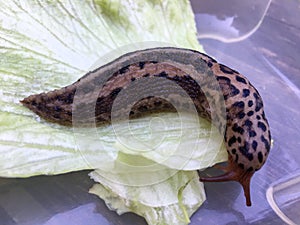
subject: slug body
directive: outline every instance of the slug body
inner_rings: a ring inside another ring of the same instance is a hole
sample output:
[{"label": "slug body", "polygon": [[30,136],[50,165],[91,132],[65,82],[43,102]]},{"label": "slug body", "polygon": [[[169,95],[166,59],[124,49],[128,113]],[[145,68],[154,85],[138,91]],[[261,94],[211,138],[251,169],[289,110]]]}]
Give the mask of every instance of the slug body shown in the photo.
[{"label": "slug body", "polygon": [[[31,95],[20,102],[46,120],[63,125],[71,126],[76,119],[76,125],[99,124],[112,121],[112,111],[116,112],[114,117],[118,118],[122,114],[128,114],[132,116],[139,116],[146,112],[159,111],[176,111],[172,103],[173,101],[187,111],[194,107],[185,105],[186,101],[179,92],[172,93],[173,88],[167,81],[171,81],[187,93],[199,115],[211,120],[223,133],[228,155],[228,165],[223,175],[215,177],[201,177],[201,181],[209,182],[228,181],[238,181],[243,187],[247,205],[251,206],[250,193],[250,180],[255,171],[259,170],[265,162],[269,152],[271,137],[268,122],[265,116],[262,99],[257,91],[245,77],[236,71],[218,63],[210,57],[197,51],[177,48],[166,47],[142,50],[126,54],[108,64],[88,73],[76,82],[64,88],[46,93]],[[118,94],[131,88],[134,92],[128,92],[123,99],[117,98]],[[93,114],[86,114],[88,104],[93,106]],[[226,117],[222,120],[222,111]],[[135,95],[144,96],[139,99]],[[159,82],[154,83],[158,78]]]}]

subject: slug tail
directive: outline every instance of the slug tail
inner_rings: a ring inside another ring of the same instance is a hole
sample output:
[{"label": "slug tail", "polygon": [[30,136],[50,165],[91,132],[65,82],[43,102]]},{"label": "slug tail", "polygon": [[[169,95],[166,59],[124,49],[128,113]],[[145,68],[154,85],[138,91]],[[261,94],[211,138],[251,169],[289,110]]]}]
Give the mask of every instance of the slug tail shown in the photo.
[{"label": "slug tail", "polygon": [[200,180],[202,182],[215,182],[234,181],[239,182],[243,188],[244,193],[246,200],[246,204],[247,206],[251,206],[250,186],[250,182],[254,172],[250,171],[250,172],[239,167],[234,167],[234,169],[233,170],[232,166],[229,166],[228,172],[225,173],[221,175],[213,177],[201,177]]},{"label": "slug tail", "polygon": [[[72,94],[70,97],[66,94],[61,94],[62,91],[59,90],[51,92],[31,95],[27,97],[20,101],[21,104],[26,107],[45,120],[67,126],[72,126],[72,108],[71,103],[73,99]],[[58,91],[59,95],[55,93]],[[69,100],[70,104],[67,104]]]}]

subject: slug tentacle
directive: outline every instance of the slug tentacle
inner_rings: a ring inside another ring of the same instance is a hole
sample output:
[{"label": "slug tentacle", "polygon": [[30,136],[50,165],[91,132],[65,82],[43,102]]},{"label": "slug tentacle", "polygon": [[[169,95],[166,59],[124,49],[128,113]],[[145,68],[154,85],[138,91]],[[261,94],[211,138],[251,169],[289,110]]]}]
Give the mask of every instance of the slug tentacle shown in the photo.
[{"label": "slug tentacle", "polygon": [[201,177],[200,180],[202,182],[217,182],[234,181],[239,182],[243,188],[244,193],[246,200],[246,206],[251,206],[250,184],[251,179],[254,173],[254,171],[248,171],[241,168],[237,166],[233,163],[231,159],[229,159],[229,163],[227,167],[226,171],[224,174],[212,177]]},{"label": "slug tentacle", "polygon": [[[258,92],[245,76],[230,68],[217,62],[212,58],[195,50],[167,47],[142,50],[128,53],[97,69],[88,73],[74,83],[61,89],[30,96],[20,102],[45,120],[63,125],[72,126],[88,126],[92,124],[100,125],[104,122],[112,122],[112,106],[119,106],[116,116],[123,115],[128,112],[129,116],[142,115],[148,112],[157,111],[175,111],[171,103],[175,102],[185,110],[196,109],[200,116],[204,117],[211,121],[223,135],[228,155],[228,166],[225,174],[217,177],[199,179],[206,182],[237,181],[243,186],[247,205],[251,206],[250,195],[250,182],[252,175],[264,165],[270,150],[271,136],[268,122],[265,116],[262,99]],[[171,81],[186,93],[188,98],[184,98],[171,87],[167,81]],[[132,92],[128,92],[122,99],[116,98],[126,91],[130,87],[134,87]],[[132,98],[144,96],[133,106]],[[192,100],[192,104],[188,105],[186,99]],[[159,95],[151,94],[151,90]],[[151,84],[153,89],[149,90]],[[157,83],[153,82],[160,79]]]}]

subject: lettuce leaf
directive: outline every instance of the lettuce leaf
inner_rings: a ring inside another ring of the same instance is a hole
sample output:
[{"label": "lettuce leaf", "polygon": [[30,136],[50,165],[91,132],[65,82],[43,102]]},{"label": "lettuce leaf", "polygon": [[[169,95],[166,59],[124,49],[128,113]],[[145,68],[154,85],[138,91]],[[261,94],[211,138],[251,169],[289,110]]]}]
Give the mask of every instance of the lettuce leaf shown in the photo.
[{"label": "lettuce leaf", "polygon": [[[90,192],[99,196],[104,200],[110,209],[115,210],[119,215],[128,212],[133,212],[144,217],[149,224],[157,225],[168,224],[177,224],[175,225],[187,224],[190,222],[189,218],[202,203],[206,199],[203,184],[199,180],[197,172],[193,171],[179,171],[167,180],[159,183],[141,187],[127,186],[121,185],[106,179],[96,170],[90,174],[93,179],[100,184],[94,185],[90,190]],[[128,178],[134,179],[138,172],[132,172]],[[144,173],[144,176],[147,177],[148,173]],[[123,176],[118,176],[122,179]]]},{"label": "lettuce leaf", "polygon": [[[0,0],[0,52],[1,56],[0,63],[0,150],[2,154],[0,168],[0,176],[7,177],[26,177],[39,174],[57,174],[70,171],[92,168],[81,157],[72,129],[67,128],[47,123],[21,105],[18,101],[29,95],[47,91],[67,85],[77,80],[93,66],[103,64],[112,60],[107,53],[122,46],[131,44],[125,51],[153,46],[174,45],[201,50],[195,35],[196,32],[191,8],[188,0],[164,1],[150,1],[138,0],[133,2],[124,0],[72,1],[44,1],[34,0],[10,1]],[[115,153],[112,160],[117,157]]]},{"label": "lettuce leaf", "polygon": [[[52,175],[87,169],[96,169],[90,176],[98,183],[90,191],[102,197],[110,207],[120,213],[131,211],[145,217],[149,224],[187,224],[191,215],[205,200],[203,186],[198,180],[195,170],[204,168],[226,159],[226,153],[219,138],[207,122],[201,120],[196,123],[187,115],[179,118],[174,114],[161,114],[151,118],[147,117],[132,121],[131,128],[133,136],[149,146],[159,147],[154,151],[145,151],[144,145],[128,143],[126,126],[119,126],[122,138],[117,137],[112,126],[105,126],[86,131],[84,137],[69,128],[45,122],[20,104],[19,100],[32,94],[44,92],[65,86],[75,81],[90,70],[105,63],[126,52],[148,47],[171,45],[204,51],[197,41],[193,14],[188,0],[137,0],[133,1],[127,0],[44,1],[38,0],[0,0],[0,170],[0,177],[26,177],[38,175]],[[150,126],[156,118],[165,121],[166,127]],[[168,202],[163,202],[161,196],[169,189]],[[187,132],[192,127],[198,131],[190,134]],[[140,195],[145,190],[149,195]],[[112,55],[115,49],[122,49]],[[153,199],[161,200],[153,203]]]}]

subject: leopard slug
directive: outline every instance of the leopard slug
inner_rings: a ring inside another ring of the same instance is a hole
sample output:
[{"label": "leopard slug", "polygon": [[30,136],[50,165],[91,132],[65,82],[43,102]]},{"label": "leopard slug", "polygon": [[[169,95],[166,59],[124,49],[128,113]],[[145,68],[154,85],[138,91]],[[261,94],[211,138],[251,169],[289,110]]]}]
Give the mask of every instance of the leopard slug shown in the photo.
[{"label": "leopard slug", "polygon": [[[193,50],[169,47],[164,47],[141,50],[128,53],[103,66],[87,74],[71,85],[46,93],[32,95],[22,100],[21,103],[44,119],[62,125],[71,126],[74,119],[74,110],[77,110],[79,124],[110,122],[113,105],[119,93],[138,81],[148,77],[149,82],[143,82],[133,87],[138,91],[129,93],[124,99],[119,100],[120,107],[117,111],[126,111],[132,116],[141,115],[146,112],[159,111],[176,111],[166,98],[172,96],[172,88],[160,80],[151,87],[157,93],[162,93],[162,97],[156,97],[149,92],[149,96],[141,99],[136,103],[125,109],[131,103],[128,99],[133,98],[136,93],[143,92],[147,93],[150,84],[157,78],[174,82],[186,92],[192,101],[199,115],[215,121],[221,114],[222,108],[215,102],[219,90],[224,101],[225,121],[214,123],[220,130],[224,129],[224,140],[228,155],[228,163],[224,174],[216,177],[201,177],[200,181],[207,182],[236,181],[242,185],[244,192],[247,206],[251,206],[250,193],[250,181],[253,174],[263,166],[270,150],[271,137],[268,122],[265,116],[262,99],[258,92],[245,76],[226,66],[219,63],[210,57],[197,51]],[[82,118],[85,113],[85,107],[89,104],[94,104],[92,118]],[[190,108],[185,106],[185,100],[180,102],[180,96],[174,94],[173,98],[185,109]],[[216,80],[217,86],[213,85],[213,80]],[[76,99],[75,105],[75,95],[81,96]]]}]

